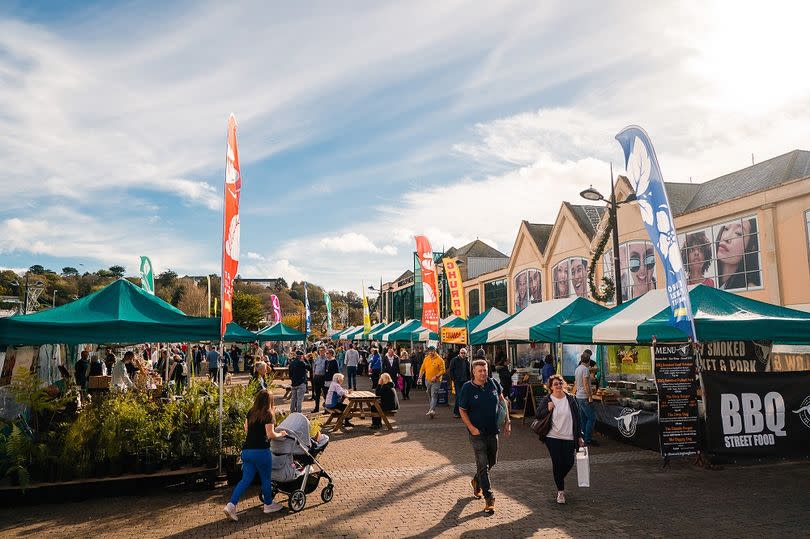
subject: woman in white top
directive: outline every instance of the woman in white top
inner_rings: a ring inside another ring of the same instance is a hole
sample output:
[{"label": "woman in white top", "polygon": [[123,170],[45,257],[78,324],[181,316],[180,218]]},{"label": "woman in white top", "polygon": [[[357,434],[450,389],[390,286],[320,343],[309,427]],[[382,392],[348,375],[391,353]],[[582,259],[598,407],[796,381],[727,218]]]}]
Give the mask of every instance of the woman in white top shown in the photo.
[{"label": "woman in white top", "polygon": [[566,383],[561,375],[555,374],[548,379],[548,387],[550,394],[542,399],[538,405],[536,418],[541,419],[552,413],[552,424],[549,432],[545,440],[552,462],[554,479],[557,489],[557,503],[565,505],[564,479],[574,465],[577,442],[580,446],[584,446],[579,419],[579,411],[576,399],[565,391]]}]

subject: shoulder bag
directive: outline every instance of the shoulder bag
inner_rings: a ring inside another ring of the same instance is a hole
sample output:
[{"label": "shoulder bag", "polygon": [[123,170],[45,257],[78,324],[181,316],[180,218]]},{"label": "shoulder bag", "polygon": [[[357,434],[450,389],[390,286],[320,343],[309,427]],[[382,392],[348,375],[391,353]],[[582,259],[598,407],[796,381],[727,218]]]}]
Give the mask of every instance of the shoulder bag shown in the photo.
[{"label": "shoulder bag", "polygon": [[550,431],[552,426],[552,418],[553,412],[550,412],[541,418],[535,418],[531,424],[531,428],[538,436],[541,441],[544,440]]}]

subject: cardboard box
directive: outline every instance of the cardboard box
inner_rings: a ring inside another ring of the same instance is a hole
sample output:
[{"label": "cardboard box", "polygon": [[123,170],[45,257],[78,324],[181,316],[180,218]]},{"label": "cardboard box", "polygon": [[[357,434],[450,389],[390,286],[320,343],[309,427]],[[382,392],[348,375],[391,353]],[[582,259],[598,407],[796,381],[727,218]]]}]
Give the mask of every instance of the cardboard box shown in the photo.
[{"label": "cardboard box", "polygon": [[88,382],[88,389],[109,389],[111,384],[111,376],[90,376]]}]

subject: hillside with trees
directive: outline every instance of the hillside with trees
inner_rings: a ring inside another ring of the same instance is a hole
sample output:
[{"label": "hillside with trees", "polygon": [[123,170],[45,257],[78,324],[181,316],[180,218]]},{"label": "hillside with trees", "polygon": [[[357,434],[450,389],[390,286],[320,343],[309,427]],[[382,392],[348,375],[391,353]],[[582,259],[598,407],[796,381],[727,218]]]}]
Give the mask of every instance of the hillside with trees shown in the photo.
[{"label": "hillside with trees", "polygon": [[[101,289],[119,278],[125,278],[140,286],[140,277],[125,277],[123,266],[114,266],[96,271],[80,273],[76,268],[66,267],[57,272],[35,264],[23,276],[9,270],[0,271],[0,309],[15,309],[24,303],[26,277],[30,291],[34,288],[42,288],[34,310],[41,310],[63,305]],[[257,330],[269,324],[273,317],[271,295],[278,295],[284,323],[303,332],[304,326],[304,295],[303,282],[293,282],[289,287],[284,279],[279,279],[273,288],[239,281],[237,276],[234,295],[234,320],[246,329]],[[170,269],[155,276],[155,294],[191,316],[209,316],[208,281],[204,279],[181,276]],[[329,291],[332,307],[333,329],[337,330],[362,323],[362,298],[354,292]],[[308,282],[308,291],[312,320],[312,335],[318,338],[326,334],[327,317],[323,288]],[[219,276],[211,274],[210,316],[219,316]],[[373,321],[378,316],[373,312]]]}]

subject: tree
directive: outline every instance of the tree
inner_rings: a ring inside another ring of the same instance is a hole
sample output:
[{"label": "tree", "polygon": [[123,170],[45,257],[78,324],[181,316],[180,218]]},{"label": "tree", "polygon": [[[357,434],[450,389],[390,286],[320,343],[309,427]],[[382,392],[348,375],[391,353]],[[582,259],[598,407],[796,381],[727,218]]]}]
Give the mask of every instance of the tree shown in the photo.
[{"label": "tree", "polygon": [[30,266],[30,267],[28,271],[30,273],[40,275],[44,274],[46,270],[45,269],[42,265],[37,264]]},{"label": "tree", "polygon": [[125,270],[126,269],[122,266],[118,265],[114,265],[109,268],[110,273],[116,278],[120,278],[124,276]]},{"label": "tree", "polygon": [[254,330],[258,330],[262,321],[265,319],[265,312],[261,300],[257,297],[241,291],[235,291],[233,298],[233,313],[234,321],[241,326],[247,329]]},{"label": "tree", "polygon": [[201,288],[191,279],[183,279],[182,290],[182,294],[177,306],[181,310],[186,314],[190,316],[208,316],[208,310],[207,295],[206,291]]},{"label": "tree", "polygon": [[73,267],[65,267],[63,268],[62,269],[62,275],[67,277],[68,276],[78,276],[79,273],[77,269]]},{"label": "tree", "polygon": [[157,275],[156,284],[165,287],[170,287],[174,285],[176,280],[178,276],[176,272],[172,271],[171,269],[167,269],[167,270]]}]

